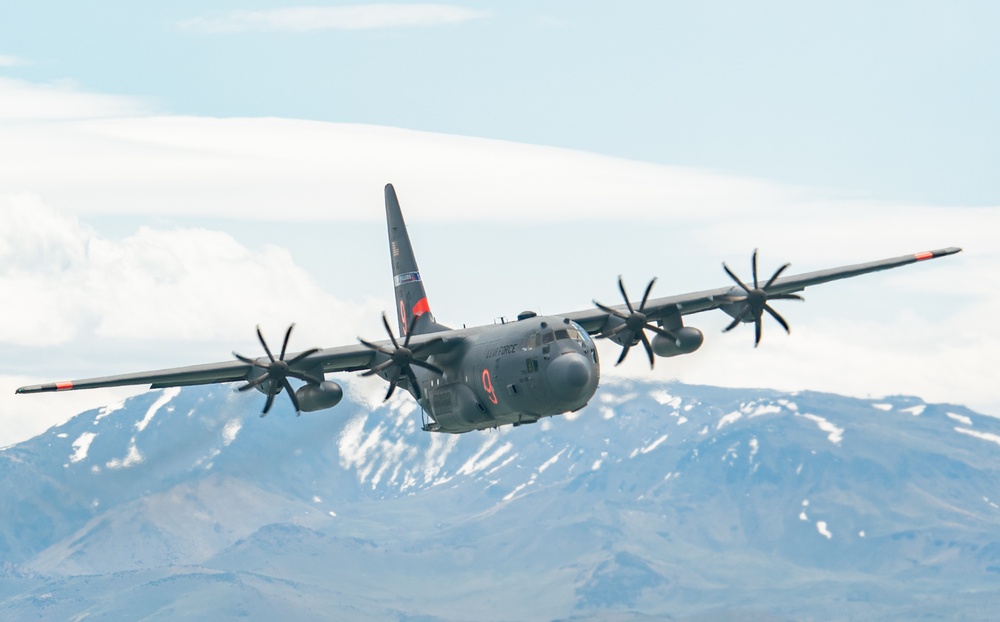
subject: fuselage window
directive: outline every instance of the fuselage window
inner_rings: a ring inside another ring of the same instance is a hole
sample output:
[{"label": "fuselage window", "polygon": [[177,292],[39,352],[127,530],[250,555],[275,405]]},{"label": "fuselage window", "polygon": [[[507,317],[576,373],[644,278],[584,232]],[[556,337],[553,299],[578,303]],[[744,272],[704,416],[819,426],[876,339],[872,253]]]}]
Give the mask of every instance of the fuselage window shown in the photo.
[{"label": "fuselage window", "polygon": [[563,329],[555,330],[555,339],[559,340],[569,339],[569,334],[567,330]]},{"label": "fuselage window", "polygon": [[552,342],[555,338],[554,335],[550,332],[546,332],[542,337],[542,343],[545,344]]}]

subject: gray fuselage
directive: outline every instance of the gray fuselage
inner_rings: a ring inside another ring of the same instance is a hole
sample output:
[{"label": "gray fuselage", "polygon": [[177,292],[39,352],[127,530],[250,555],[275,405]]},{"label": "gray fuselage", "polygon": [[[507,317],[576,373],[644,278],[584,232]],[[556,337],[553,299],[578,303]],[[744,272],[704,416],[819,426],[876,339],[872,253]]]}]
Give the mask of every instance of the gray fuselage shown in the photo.
[{"label": "gray fuselage", "polygon": [[[599,379],[599,360],[594,340],[581,328],[565,318],[531,316],[512,322],[463,331],[461,347],[454,348],[445,355],[431,356],[428,360],[442,369],[445,374],[439,375],[418,368],[414,370],[421,389],[419,403],[429,416],[423,428],[428,431],[459,433],[510,424],[517,425],[537,422],[540,418],[578,410],[587,404],[597,390]],[[414,394],[408,382],[400,385]]]}]

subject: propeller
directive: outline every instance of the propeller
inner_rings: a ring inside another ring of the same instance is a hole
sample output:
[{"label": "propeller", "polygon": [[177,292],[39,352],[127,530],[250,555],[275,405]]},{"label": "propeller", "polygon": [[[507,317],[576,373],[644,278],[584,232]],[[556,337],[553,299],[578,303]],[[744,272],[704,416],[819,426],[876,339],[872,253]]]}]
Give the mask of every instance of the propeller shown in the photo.
[{"label": "propeller", "polygon": [[266,342],[258,325],[256,331],[259,340],[269,358],[269,362],[263,362],[245,357],[233,351],[233,355],[239,360],[253,367],[264,369],[265,373],[237,389],[240,393],[259,387],[265,383],[270,382],[267,388],[267,397],[261,416],[266,416],[273,405],[275,396],[284,388],[291,400],[297,414],[301,411],[300,405],[293,389],[287,378],[292,377],[308,382],[315,382],[315,379],[291,369],[295,364],[319,350],[315,348],[300,353],[288,361],[284,360],[288,343],[295,324],[291,324],[287,329],[279,356],[275,357]]},{"label": "propeller", "polygon": [[394,367],[389,379],[390,385],[384,400],[389,400],[395,390],[401,377],[405,375],[414,391],[415,397],[419,400],[421,396],[418,382],[412,368],[414,365],[430,371],[439,375],[443,375],[444,371],[435,365],[418,358],[419,352],[441,341],[440,338],[429,340],[411,349],[409,345],[423,314],[417,316],[400,346],[390,326],[385,313],[383,313],[382,318],[385,329],[393,346],[392,349],[369,342],[359,337],[359,342],[367,348],[386,355],[389,359],[373,367],[360,375],[365,376],[374,375]]},{"label": "propeller", "polygon": [[755,324],[755,348],[760,344],[762,329],[762,316],[765,311],[771,316],[790,334],[790,327],[784,318],[768,304],[768,300],[805,300],[802,296],[795,294],[769,294],[768,290],[778,278],[791,264],[786,263],[777,269],[767,282],[761,287],[758,280],[758,265],[757,260],[758,250],[754,249],[752,260],[753,289],[746,284],[723,262],[723,268],[729,276],[746,294],[734,297],[732,301],[744,303],[735,318],[722,332],[729,332],[750,316]]},{"label": "propeller", "polygon": [[650,322],[644,312],[651,291],[656,279],[655,277],[649,282],[637,311],[629,300],[621,275],[619,275],[618,282],[619,288],[629,311],[628,314],[594,301],[595,306],[605,312],[625,321],[602,337],[618,336],[624,348],[615,366],[623,363],[637,336],[643,345],[649,358],[651,369],[654,365],[654,356],[651,344],[645,333],[646,329],[676,341],[676,336],[669,331]]}]

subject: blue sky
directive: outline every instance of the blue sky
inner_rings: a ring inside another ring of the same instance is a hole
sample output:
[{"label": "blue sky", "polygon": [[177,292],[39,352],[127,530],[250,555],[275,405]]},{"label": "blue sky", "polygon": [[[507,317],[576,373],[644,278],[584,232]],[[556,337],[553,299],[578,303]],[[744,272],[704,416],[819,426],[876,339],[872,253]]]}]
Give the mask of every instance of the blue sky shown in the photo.
[{"label": "blue sky", "polygon": [[[652,376],[707,384],[825,390],[861,396],[907,393],[1000,414],[993,360],[1000,345],[1000,253],[993,238],[1000,227],[1000,112],[998,12],[994,3],[576,2],[291,4],[258,0],[245,2],[6,3],[0,7],[0,288],[18,301],[0,308],[0,417],[5,422],[0,447],[124,392],[12,397],[20,384],[223,360],[233,351],[255,352],[254,324],[277,336],[294,320],[298,347],[329,346],[381,335],[380,312],[391,307],[381,185],[395,182],[437,317],[451,325],[487,323],[529,308],[549,314],[617,301],[616,278],[621,273],[636,295],[653,275],[661,295],[726,285],[721,261],[747,275],[750,252],[760,246],[764,273],[789,260],[795,273],[954,245],[967,249],[957,257],[807,291],[807,304],[781,307],[795,334],[788,338],[771,322],[757,351],[749,328],[720,336],[729,318],[719,312],[690,319],[707,334],[702,351],[661,363]],[[631,359],[618,373],[651,375]]]},{"label": "blue sky", "polygon": [[129,1],[73,3],[44,1],[4,3],[0,10],[0,53],[26,61],[3,74],[35,81],[73,80],[86,90],[144,97],[153,109],[176,114],[219,116],[270,116],[376,124],[572,148],[651,162],[694,166],[837,190],[849,196],[967,205],[996,205],[1000,192],[994,166],[1000,157],[1000,82],[994,78],[1000,65],[1000,6],[993,2],[536,2],[438,4],[441,22],[361,27],[334,16],[326,25],[314,16],[278,22],[276,12],[291,7],[350,8],[358,5],[343,2],[287,3],[270,1],[137,3]]}]

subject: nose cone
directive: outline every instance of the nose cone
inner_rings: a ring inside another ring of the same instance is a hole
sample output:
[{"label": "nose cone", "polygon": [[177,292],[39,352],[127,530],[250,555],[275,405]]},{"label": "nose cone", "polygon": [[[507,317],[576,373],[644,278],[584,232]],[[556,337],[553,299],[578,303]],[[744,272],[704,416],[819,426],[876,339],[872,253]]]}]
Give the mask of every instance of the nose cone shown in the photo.
[{"label": "nose cone", "polygon": [[560,397],[567,399],[574,399],[580,397],[590,386],[594,378],[593,366],[589,360],[581,354],[574,352],[561,355],[552,361],[549,365],[546,372],[551,390]]}]

